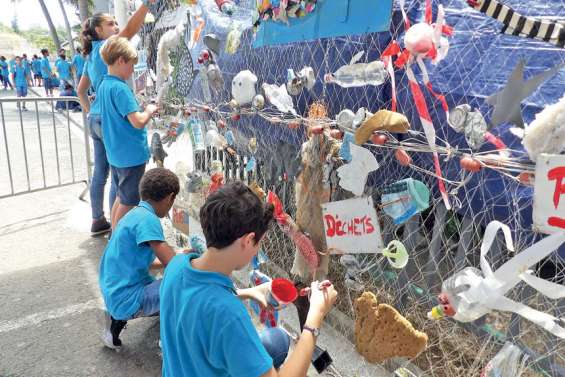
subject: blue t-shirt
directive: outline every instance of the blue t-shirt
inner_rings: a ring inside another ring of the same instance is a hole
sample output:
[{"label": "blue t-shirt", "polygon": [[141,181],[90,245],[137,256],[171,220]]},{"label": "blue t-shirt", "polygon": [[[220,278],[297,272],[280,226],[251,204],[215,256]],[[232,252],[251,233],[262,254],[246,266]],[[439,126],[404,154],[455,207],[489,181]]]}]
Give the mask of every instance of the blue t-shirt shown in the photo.
[{"label": "blue t-shirt", "polygon": [[9,61],[9,68],[11,73],[14,73],[15,72],[15,68],[16,64],[15,59],[13,59]]},{"label": "blue t-shirt", "polygon": [[2,73],[3,76],[8,77],[9,75],[8,63],[5,61],[0,61],[0,65]]},{"label": "blue t-shirt", "polygon": [[25,69],[26,73],[26,75],[29,75],[31,72],[31,66],[30,62],[26,59],[22,59],[21,61]]},{"label": "blue t-shirt", "polygon": [[59,57],[55,63],[55,66],[59,75],[59,80],[64,80],[68,82],[71,82],[71,66],[69,62],[60,58]]},{"label": "blue t-shirt", "polygon": [[[104,77],[108,73],[108,69],[100,54],[100,49],[105,41],[103,40],[92,42],[92,50],[87,59],[82,73],[87,76],[91,83],[91,87],[94,92],[96,92]],[[97,100],[97,96],[91,105],[90,114],[100,114],[100,106]]]},{"label": "blue t-shirt", "polygon": [[40,66],[41,70],[41,74],[43,79],[47,79],[51,77],[52,72],[51,68],[50,63],[47,57],[43,57],[41,60]]},{"label": "blue t-shirt", "polygon": [[73,58],[72,63],[72,67],[73,65],[75,69],[78,77],[79,76],[83,74],[82,73],[84,68],[84,59],[82,55],[80,54],[76,54]]},{"label": "blue t-shirt", "polygon": [[15,86],[18,87],[27,87],[27,77],[28,73],[26,68],[23,64],[19,63],[21,64],[15,66],[14,69],[14,78]]},{"label": "blue t-shirt", "polygon": [[132,209],[121,219],[113,233],[100,262],[99,279],[99,284],[108,312],[116,319],[125,320],[129,319],[141,309],[144,287],[154,280],[149,273],[149,267],[155,258],[155,254],[149,245],[149,241],[165,241],[160,221],[153,208],[149,203],[141,201],[137,207]]},{"label": "blue t-shirt", "polygon": [[31,64],[33,73],[36,74],[41,74],[41,60],[39,59],[33,59]]},{"label": "blue t-shirt", "polygon": [[109,163],[115,167],[121,168],[137,166],[146,163],[150,157],[150,152],[147,139],[147,132],[145,128],[141,129],[137,129],[131,124],[127,118],[128,114],[139,111],[139,105],[132,91],[124,81],[116,76],[106,75],[97,90],[96,95],[96,100],[104,110],[101,115],[104,143]]},{"label": "blue t-shirt", "polygon": [[192,267],[191,260],[199,256],[195,254],[175,256],[167,266],[160,289],[160,332],[163,355],[162,377],[258,377],[269,371],[273,366],[273,361],[262,344],[245,306],[237,296],[232,282],[229,277],[219,273],[197,270]]}]

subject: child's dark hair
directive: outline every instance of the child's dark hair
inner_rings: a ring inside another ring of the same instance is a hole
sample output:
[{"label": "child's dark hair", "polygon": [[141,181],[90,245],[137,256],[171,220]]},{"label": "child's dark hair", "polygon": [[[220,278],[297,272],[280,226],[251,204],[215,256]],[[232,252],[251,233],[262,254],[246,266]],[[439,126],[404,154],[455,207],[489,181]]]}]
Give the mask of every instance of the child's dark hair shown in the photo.
[{"label": "child's dark hair", "polygon": [[48,49],[44,48],[42,49],[41,50],[41,54],[45,56],[45,54],[49,53],[48,52]]},{"label": "child's dark hair", "polygon": [[139,185],[139,191],[142,200],[146,200],[159,201],[165,198],[172,193],[176,196],[180,192],[180,187],[178,177],[170,170],[163,168],[154,168],[144,173]]},{"label": "child's dark hair", "polygon": [[103,22],[109,19],[113,19],[113,17],[106,13],[96,13],[88,19],[83,23],[81,37],[83,48],[83,53],[85,56],[90,54],[92,50],[92,42],[95,41],[101,40],[97,33],[96,28],[101,26]]},{"label": "child's dark hair", "polygon": [[38,59],[38,58],[37,54],[34,54],[33,57],[34,59]]},{"label": "child's dark hair", "polygon": [[269,204],[264,204],[252,190],[243,183],[236,181],[225,185],[209,196],[200,210],[200,222],[207,242],[207,246],[221,249],[231,245],[234,241],[248,233],[255,233],[255,242],[260,241],[273,219],[273,206]]}]

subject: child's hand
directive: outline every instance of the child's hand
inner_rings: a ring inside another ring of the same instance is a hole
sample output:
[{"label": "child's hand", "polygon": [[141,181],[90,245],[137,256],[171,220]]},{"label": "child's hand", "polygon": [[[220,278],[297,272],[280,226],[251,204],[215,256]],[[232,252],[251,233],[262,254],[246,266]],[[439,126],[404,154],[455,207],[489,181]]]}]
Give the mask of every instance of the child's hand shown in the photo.
[{"label": "child's hand", "polygon": [[310,313],[320,315],[322,320],[331,309],[336,300],[337,296],[337,292],[332,284],[328,281],[320,282],[316,281],[312,283],[310,289]]},{"label": "child's hand", "polygon": [[251,288],[241,289],[237,291],[237,294],[240,299],[251,299],[255,301],[264,309],[268,306],[268,302],[267,298],[269,293],[271,289],[271,282],[267,282]]},{"label": "child's hand", "polygon": [[156,105],[152,104],[148,104],[145,108],[145,111],[149,113],[151,116],[155,114],[158,110],[158,107]]}]

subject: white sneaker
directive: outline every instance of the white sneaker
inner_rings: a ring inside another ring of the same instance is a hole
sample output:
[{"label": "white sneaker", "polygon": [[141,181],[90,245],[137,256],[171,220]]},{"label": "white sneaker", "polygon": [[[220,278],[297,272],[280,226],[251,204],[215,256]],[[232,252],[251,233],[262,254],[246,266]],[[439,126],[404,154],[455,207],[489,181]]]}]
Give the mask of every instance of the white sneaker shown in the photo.
[{"label": "white sneaker", "polygon": [[105,329],[102,335],[102,340],[105,347],[115,350],[116,352],[120,352],[122,347],[121,345],[118,346],[114,345],[113,341],[113,337],[109,329]]},{"label": "white sneaker", "polygon": [[104,330],[102,336],[102,340],[105,346],[118,352],[122,349],[122,343],[119,337],[120,332],[125,326],[127,322],[125,321],[121,321],[113,320],[109,313],[106,310],[105,315],[105,323]]}]

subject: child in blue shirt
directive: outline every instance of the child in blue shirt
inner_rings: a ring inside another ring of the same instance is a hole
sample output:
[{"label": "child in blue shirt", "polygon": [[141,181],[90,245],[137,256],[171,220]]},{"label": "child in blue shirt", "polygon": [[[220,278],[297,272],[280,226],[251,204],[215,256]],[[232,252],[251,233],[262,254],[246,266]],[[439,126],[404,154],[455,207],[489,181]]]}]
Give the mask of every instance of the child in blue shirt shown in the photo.
[{"label": "child in blue shirt", "polygon": [[79,47],[77,47],[75,56],[73,58],[71,63],[71,67],[74,72],[74,76],[76,77],[76,83],[78,84],[80,81],[82,74],[85,60],[82,54],[82,49]]},{"label": "child in blue shirt", "polygon": [[40,64],[42,79],[43,79],[46,96],[53,97],[53,90],[54,84],[53,75],[50,63],[48,58],[49,54],[49,50],[44,48],[40,51],[43,57]]},{"label": "child in blue shirt", "polygon": [[28,85],[33,86],[33,80],[31,76],[31,62],[28,60],[27,55],[26,53],[22,54],[22,58],[21,60],[26,70],[26,77],[28,84]]},{"label": "child in blue shirt", "polygon": [[114,231],[101,259],[99,274],[99,285],[107,309],[106,324],[102,338],[105,345],[110,348],[119,350],[122,344],[119,335],[128,320],[140,317],[159,315],[159,288],[161,281],[153,278],[149,273],[151,267],[166,266],[175,254],[174,250],[166,243],[160,221],[170,210],[179,191],[179,182],[175,173],[163,168],[156,168],[146,172],[141,181],[139,188],[142,201],[123,218]]},{"label": "child in blue shirt", "polygon": [[32,68],[34,82],[36,86],[41,86],[42,82],[41,67],[41,61],[38,57],[38,56],[34,54],[31,64],[31,70]]},{"label": "child in blue shirt", "polygon": [[13,87],[9,77],[10,75],[8,62],[6,62],[6,58],[4,56],[0,56],[0,67],[2,78],[2,82],[4,86],[4,89],[7,90],[8,86],[12,89],[13,89]]},{"label": "child in blue shirt", "polygon": [[[56,101],[55,109],[60,111],[67,110],[71,110],[74,112],[81,112],[80,104],[76,101]],[[76,97],[77,94],[73,87],[70,83],[65,82],[65,88],[60,92],[60,96]]]},{"label": "child in blue shirt", "polygon": [[233,182],[224,186],[209,196],[200,210],[200,221],[207,243],[207,250],[202,254],[177,255],[168,264],[160,289],[160,332],[163,355],[163,365],[162,376],[167,377],[256,377],[305,376],[310,364],[318,332],[323,320],[335,301],[337,294],[332,284],[324,291],[320,290],[318,281],[311,285],[310,307],[303,331],[294,351],[278,371],[262,343],[245,306],[238,298],[229,274],[246,266],[259,251],[261,241],[273,218],[273,206],[264,204],[247,186],[240,182]]},{"label": "child in blue shirt", "polygon": [[125,37],[113,36],[108,39],[100,50],[100,54],[108,67],[108,73],[104,78],[97,89],[95,103],[99,103],[101,111],[102,128],[105,150],[111,169],[113,181],[117,183],[117,197],[111,212],[113,230],[121,218],[132,208],[138,204],[139,200],[138,186],[146,164],[150,157],[150,152],[147,139],[147,132],[145,127],[157,110],[156,105],[148,104],[144,111],[140,111],[139,105],[132,91],[125,82],[133,75],[134,65],[137,61],[137,52]]},{"label": "child in blue shirt", "polygon": [[[15,59],[15,63],[13,75],[13,79],[16,89],[17,97],[25,98],[27,95],[27,79],[29,75],[27,68],[23,63],[20,57],[18,55]],[[22,101],[22,107],[21,107],[24,111],[28,111],[25,106],[25,101]],[[17,106],[19,110],[20,104],[18,101]]]},{"label": "child in blue shirt", "polygon": [[71,65],[66,59],[65,50],[61,49],[59,52],[59,58],[56,60],[55,65],[59,77],[60,83],[60,88],[59,86],[60,91],[64,90],[65,82],[71,84],[72,84],[71,69]]}]

